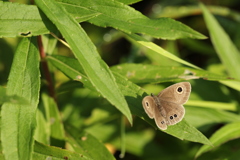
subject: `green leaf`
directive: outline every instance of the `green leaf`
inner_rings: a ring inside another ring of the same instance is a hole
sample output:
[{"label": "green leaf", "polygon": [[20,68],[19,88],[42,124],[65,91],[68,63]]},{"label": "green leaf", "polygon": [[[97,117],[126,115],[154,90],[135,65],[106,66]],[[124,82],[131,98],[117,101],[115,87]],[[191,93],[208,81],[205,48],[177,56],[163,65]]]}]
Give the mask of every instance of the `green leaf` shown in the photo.
[{"label": "green leaf", "polygon": [[240,79],[240,69],[239,71],[240,65],[239,61],[240,57],[240,53],[237,48],[233,43],[230,38],[225,32],[222,27],[221,27],[217,21],[206,8],[203,4],[200,4],[201,9],[202,8],[205,21],[208,29],[210,33],[210,37],[212,42],[213,42],[214,47],[217,52],[229,75],[235,78]]},{"label": "green leaf", "polygon": [[33,159],[36,160],[70,160],[92,160],[91,158],[87,157],[82,154],[74,152],[59,148],[46,145],[40,143],[36,141],[35,140],[34,148]]},{"label": "green leaf", "polygon": [[[142,105],[142,101],[143,97],[147,95],[141,88],[130,81],[129,81],[124,77],[116,72],[113,72],[114,75],[118,86],[126,98],[126,99],[131,110],[132,114],[136,115],[141,118],[148,122],[150,124],[157,129],[154,120],[150,119],[144,111]],[[87,83],[88,79],[83,79],[84,75],[81,71],[81,67],[79,67],[79,64],[75,65],[77,61],[76,59],[60,56],[55,56],[50,56],[47,58],[54,66],[58,68],[66,75],[72,79],[76,79],[76,75],[78,75],[83,78],[77,80],[83,82],[84,86],[88,88],[93,89],[91,83]],[[177,125],[167,127],[169,128],[169,129],[165,131],[167,133],[180,139],[183,139],[195,142],[197,142],[205,144],[210,144],[210,143],[203,134],[183,120],[183,121],[177,124]]]},{"label": "green leaf", "polygon": [[[38,35],[50,33],[50,31],[55,33],[57,30],[56,28],[47,17],[40,12],[39,11],[37,7],[33,5],[27,5],[15,3],[5,2],[0,2],[0,16],[1,14],[0,23],[0,37],[9,37],[24,36],[22,37],[29,36],[27,37]],[[82,14],[75,17],[78,21],[79,22],[85,21],[97,16],[100,13],[95,13],[81,12]]]},{"label": "green leaf", "polygon": [[185,25],[179,22],[169,18],[150,19],[143,15],[143,14],[128,6],[116,1],[102,0],[87,0],[89,1],[81,0],[76,1],[74,0],[57,0],[57,2],[63,6],[67,11],[75,16],[80,15],[87,10],[90,12],[96,12],[101,14],[96,17],[89,20],[89,22],[102,27],[112,27],[123,31],[127,33],[141,33],[150,35],[156,38],[168,39],[187,38],[192,38],[203,39],[207,37],[197,32]]},{"label": "green leaf", "polygon": [[137,35],[132,34],[128,34],[128,37],[133,40],[140,44],[141,45],[147,47],[147,48],[152,50],[153,52],[154,50],[153,54],[155,53],[156,55],[159,54],[175,61],[188,66],[193,68],[200,69],[200,68],[188,62],[183,60],[176,56],[163,49],[159,46]]},{"label": "green leaf", "polygon": [[236,90],[239,91],[240,91],[240,82],[238,81],[220,81],[221,83]]},{"label": "green leaf", "polygon": [[116,1],[126,4],[131,4],[136,3],[142,0],[116,0]]},{"label": "green leaf", "polygon": [[106,160],[113,160],[115,159],[113,156],[101,142],[89,133],[85,132],[80,132],[74,128],[68,125],[66,128],[67,133],[68,141],[76,152],[80,153],[90,158],[95,160],[99,159]]},{"label": "green leaf", "polygon": [[[0,32],[0,37],[6,37],[27,36],[31,36],[49,33],[49,30],[53,31],[57,28],[53,25],[51,23],[46,17],[47,16],[41,16],[37,7],[32,5],[26,5],[15,3],[4,2],[0,2],[0,16],[1,14],[0,23],[0,27],[1,25]],[[46,22],[52,25],[50,25],[46,27],[43,21]]]},{"label": "green leaf", "polygon": [[37,47],[37,43],[36,38],[23,38],[18,47],[14,56],[14,59],[9,77],[9,81],[7,85],[7,95],[16,95],[22,97],[28,101],[29,105],[6,103],[4,103],[2,107],[1,118],[1,137],[3,150],[6,160],[31,159],[31,155],[33,150],[33,140],[34,132],[36,125],[35,118],[36,110],[38,103],[40,86],[39,59],[39,53]]},{"label": "green leaf", "polygon": [[[155,150],[162,149],[160,144],[157,148],[152,148],[156,146],[151,144],[154,143],[154,139],[153,138],[155,135],[156,134],[154,130],[150,129],[145,129],[140,132],[136,130],[135,131],[127,132],[126,136],[125,134],[126,144],[126,151],[129,153],[140,156],[144,155],[144,152],[151,150]],[[121,144],[119,143],[120,141],[120,137],[115,139],[114,139],[112,143],[119,149],[121,148]],[[151,158],[147,157],[144,159],[152,159],[152,156]],[[148,146],[148,149],[146,150],[145,146]],[[149,154],[148,152],[147,155]],[[139,140],[140,139],[142,140]]]},{"label": "green leaf", "polygon": [[[53,1],[39,0],[35,0],[36,3],[43,11],[53,22],[57,27],[64,37],[69,44],[74,54],[77,58],[79,62],[84,70],[90,81],[99,93],[104,97],[118,109],[126,116],[130,123],[132,123],[132,119],[131,114],[126,102],[115,81],[114,77],[105,62],[101,58],[97,52],[95,47],[87,35],[84,31],[74,19],[70,16],[67,13],[62,7]],[[78,44],[81,43],[81,45]]]},{"label": "green leaf", "polygon": [[[176,19],[178,19],[189,16],[190,15],[196,15],[196,13],[201,14],[202,11],[200,7],[196,5],[192,4],[194,5],[184,5],[177,6],[179,5],[172,6],[170,6],[164,7],[161,11],[160,13],[153,17],[170,17]],[[238,16],[239,18],[239,13],[235,11],[230,8],[224,7],[223,5],[219,6],[209,5],[207,7],[213,14],[220,15],[224,17],[228,17],[236,21],[239,21]]]},{"label": "green leaf", "polygon": [[[42,143],[52,145],[56,145],[61,147],[61,143],[59,142],[63,142],[65,138],[63,125],[61,119],[60,114],[58,110],[57,106],[55,102],[52,98],[45,94],[42,94],[41,101],[42,99],[42,102],[40,106],[38,107],[37,118],[37,126],[35,136],[34,134],[35,140],[36,140]],[[57,144],[53,143],[57,141],[58,142]]]},{"label": "green leaf", "polygon": [[[45,35],[41,35],[42,42],[43,44],[44,52],[50,55],[53,54],[54,50],[55,48],[56,50],[56,45],[58,41],[56,38],[49,34],[43,34]],[[59,32],[55,33],[53,33],[59,35]]]},{"label": "green leaf", "polygon": [[235,122],[240,122],[240,116],[236,114],[229,112],[221,110],[214,109],[208,108],[195,107],[191,106],[189,108],[186,104],[185,106],[186,112],[185,119],[189,122],[196,127],[199,127],[210,124]]},{"label": "green leaf", "polygon": [[50,123],[47,121],[45,116],[46,116],[43,111],[39,109],[40,108],[43,106],[41,104],[40,107],[38,107],[37,111],[36,116],[37,127],[35,132],[34,137],[35,140],[44,144],[50,145]]},{"label": "green leaf", "polygon": [[94,91],[96,91],[96,89],[89,80],[89,79],[86,75],[82,67],[77,60],[72,58],[61,56],[55,55],[51,55],[53,56],[48,56],[47,59],[55,66],[59,69],[71,79],[82,82],[84,85],[86,87]]},{"label": "green leaf", "polygon": [[194,69],[186,67],[167,67],[152,65],[132,64],[123,64],[111,67],[111,70],[119,73],[135,83],[156,83],[172,81],[177,81],[193,79],[200,79],[200,78],[217,81],[218,80],[229,80],[229,77],[215,74],[207,71]]},{"label": "green leaf", "polygon": [[42,95],[42,99],[44,107],[44,108],[46,112],[47,121],[50,123],[50,133],[51,137],[60,140],[64,140],[64,128],[61,119],[60,114],[58,110],[57,106],[54,100],[50,97],[44,94]]},{"label": "green leaf", "polygon": [[189,100],[187,103],[187,105],[191,105],[197,107],[205,107],[212,108],[220,110],[224,110],[237,111],[237,107],[239,105],[235,102],[230,102],[226,103],[222,102],[208,101],[202,101],[192,100],[194,101]]},{"label": "green leaf", "polygon": [[[88,20],[92,23],[96,25],[104,27],[109,26],[128,33],[141,33],[150,35],[157,38],[169,39],[184,38],[193,38],[202,39],[206,38],[206,37],[183,24],[172,19],[168,18],[153,19],[149,19],[139,12],[128,6],[116,1],[110,1],[106,0],[96,1],[90,0],[82,2],[83,1],[59,0],[58,3],[62,5],[71,15],[75,19],[79,22],[87,21]],[[5,2],[0,2],[0,16],[1,14],[0,23],[1,26],[0,31],[0,37],[4,37],[29,36],[39,35],[57,31],[56,27],[40,12],[36,6]],[[129,1],[123,3],[132,3],[137,1]],[[21,23],[18,21],[21,20]]]},{"label": "green leaf", "polygon": [[[59,69],[67,76],[71,79],[78,81],[79,81],[86,87],[92,90],[93,91],[97,91],[89,81],[88,77],[85,74],[82,68],[76,59],[71,58],[62,56],[52,55],[54,56],[48,56],[47,58],[53,65]],[[120,75],[116,73],[113,72],[113,73],[115,77],[119,88],[120,86],[120,89],[125,96],[128,102],[129,96],[134,96],[136,99],[138,94],[142,96],[143,92],[139,86],[133,84],[129,81]],[[142,108],[142,106],[140,110],[138,109],[139,107],[136,108],[132,107],[130,111],[134,113],[132,114],[141,115],[145,115],[140,112],[144,112]],[[134,105],[138,105],[140,104],[135,104],[135,102],[132,98],[130,101],[134,102]],[[131,102],[129,106],[131,107]],[[141,102],[140,105],[141,107]]]},{"label": "green leaf", "polygon": [[197,142],[202,143],[206,145],[210,146],[212,145],[210,141],[199,131],[194,127],[191,125],[187,123],[185,119],[183,119],[183,120],[175,125],[171,126],[168,126],[168,129],[163,132],[165,132],[171,135],[176,136],[177,134],[177,138],[184,140],[185,139],[193,142]]},{"label": "green leaf", "polygon": [[27,105],[30,103],[25,99],[16,95],[7,95],[6,90],[6,88],[3,88],[1,85],[0,87],[0,104],[2,104],[6,102],[8,103],[17,104],[21,104],[25,105],[23,104]]},{"label": "green leaf", "polygon": [[[235,122],[237,123],[231,123],[226,125],[218,130],[211,136],[210,140],[214,147],[216,147],[228,141],[238,138],[240,138],[240,122]],[[195,157],[199,157],[201,155],[205,152],[206,152],[210,150],[214,148],[212,146],[204,145],[198,150],[198,151],[195,156]]]}]

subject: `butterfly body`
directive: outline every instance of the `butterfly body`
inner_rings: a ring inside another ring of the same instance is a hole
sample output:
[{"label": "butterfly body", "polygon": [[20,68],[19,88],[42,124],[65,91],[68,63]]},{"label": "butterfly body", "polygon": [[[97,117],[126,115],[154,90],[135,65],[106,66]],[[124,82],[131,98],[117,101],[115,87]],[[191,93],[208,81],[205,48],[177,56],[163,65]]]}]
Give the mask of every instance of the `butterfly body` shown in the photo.
[{"label": "butterfly body", "polygon": [[187,101],[190,95],[191,90],[191,86],[189,82],[181,82],[170,86],[165,89],[158,94],[158,96],[155,96],[152,94],[149,96],[144,97],[142,103],[145,111],[151,119],[154,119],[159,129],[166,130],[168,125],[173,125],[181,121],[185,114],[185,110],[183,106]]}]

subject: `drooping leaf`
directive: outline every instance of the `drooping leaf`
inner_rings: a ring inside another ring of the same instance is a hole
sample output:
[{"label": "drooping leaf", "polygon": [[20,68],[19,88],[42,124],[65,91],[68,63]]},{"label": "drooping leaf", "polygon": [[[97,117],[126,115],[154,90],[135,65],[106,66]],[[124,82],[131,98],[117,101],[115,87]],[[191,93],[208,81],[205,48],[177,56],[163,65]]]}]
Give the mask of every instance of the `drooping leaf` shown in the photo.
[{"label": "drooping leaf", "polygon": [[[70,16],[68,14],[62,7],[53,1],[39,0],[34,1],[42,10],[53,22],[57,27],[68,43],[79,62],[84,70],[90,81],[99,93],[104,97],[118,109],[126,116],[130,123],[132,123],[132,119],[131,114],[126,102],[115,81],[114,77],[105,62],[101,58],[97,52],[95,47],[87,35],[84,31],[74,19]],[[78,44],[81,43],[81,45]]]}]

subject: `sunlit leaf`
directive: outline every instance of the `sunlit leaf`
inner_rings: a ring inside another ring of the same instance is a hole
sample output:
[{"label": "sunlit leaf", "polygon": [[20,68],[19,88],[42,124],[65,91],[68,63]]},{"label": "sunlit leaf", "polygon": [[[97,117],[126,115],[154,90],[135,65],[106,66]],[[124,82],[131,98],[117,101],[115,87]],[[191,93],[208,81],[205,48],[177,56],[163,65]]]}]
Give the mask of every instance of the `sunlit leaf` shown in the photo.
[{"label": "sunlit leaf", "polygon": [[14,60],[12,65],[11,72],[9,76],[9,80],[7,86],[7,95],[16,95],[22,97],[27,100],[30,104],[20,104],[4,103],[2,107],[1,116],[1,138],[3,150],[6,159],[31,159],[33,148],[33,140],[34,132],[36,125],[35,119],[35,115],[38,103],[40,84],[39,59],[38,51],[36,47],[37,43],[36,38],[24,38],[20,43],[14,56]]},{"label": "sunlit leaf", "polygon": [[208,29],[210,33],[210,37],[213,43],[214,47],[218,54],[221,60],[229,74],[231,76],[235,78],[240,79],[240,69],[239,71],[240,65],[239,61],[240,57],[240,53],[237,48],[231,40],[230,38],[217,21],[214,17],[207,9],[203,4],[200,4],[201,9],[202,8],[205,21],[207,25]]},{"label": "sunlit leaf", "polygon": [[[36,0],[37,5],[41,8],[46,15],[53,21],[68,43],[74,54],[78,60],[85,72],[89,79],[89,80],[100,94],[107,99],[128,118],[129,122],[132,123],[132,119],[130,111],[127,105],[126,101],[117,86],[114,78],[111,72],[105,62],[101,58],[97,52],[96,48],[91,41],[87,35],[84,31],[74,19],[70,16],[67,13],[61,6],[56,3],[52,1]],[[78,44],[81,43],[81,45]]]},{"label": "sunlit leaf", "polygon": [[76,152],[81,153],[87,157],[91,158],[92,159],[106,159],[111,160],[115,159],[113,156],[102,143],[89,133],[85,132],[80,132],[76,129],[72,127],[68,126],[66,128],[68,135],[67,135],[69,143],[70,143]]},{"label": "sunlit leaf", "polygon": [[100,14],[95,18],[90,19],[89,22],[102,27],[106,27],[106,26],[115,28],[123,31],[127,33],[141,33],[150,35],[157,38],[167,39],[188,38],[192,38],[203,39],[207,37],[197,32],[181,23],[169,18],[150,19],[145,16],[139,12],[128,6],[116,1],[102,0],[94,1],[96,0],[90,0],[86,1],[82,0],[75,1],[71,0],[57,0],[57,2],[63,6],[67,11],[76,17],[82,14],[82,11],[96,12]]},{"label": "sunlit leaf", "polygon": [[[228,141],[238,138],[240,138],[240,122],[235,122],[237,123],[231,123],[226,125],[220,129],[211,136],[210,140],[214,147],[216,147]],[[198,157],[205,152],[209,151],[210,150],[214,148],[212,146],[204,145],[198,150],[198,151],[195,156],[196,157]]]}]

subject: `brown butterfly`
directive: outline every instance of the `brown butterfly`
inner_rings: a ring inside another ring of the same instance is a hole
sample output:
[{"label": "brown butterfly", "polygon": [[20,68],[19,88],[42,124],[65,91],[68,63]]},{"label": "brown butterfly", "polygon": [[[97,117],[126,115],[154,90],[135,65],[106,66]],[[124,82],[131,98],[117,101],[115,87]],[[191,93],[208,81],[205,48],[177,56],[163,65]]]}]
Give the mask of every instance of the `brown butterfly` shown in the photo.
[{"label": "brown butterfly", "polygon": [[142,104],[145,111],[151,119],[155,118],[155,122],[159,129],[166,130],[168,125],[173,125],[179,122],[183,119],[185,112],[183,105],[187,102],[190,95],[191,90],[191,86],[189,82],[181,82],[170,86],[163,90],[157,95],[159,96],[154,96],[152,93],[151,96],[147,96],[142,100]]}]

